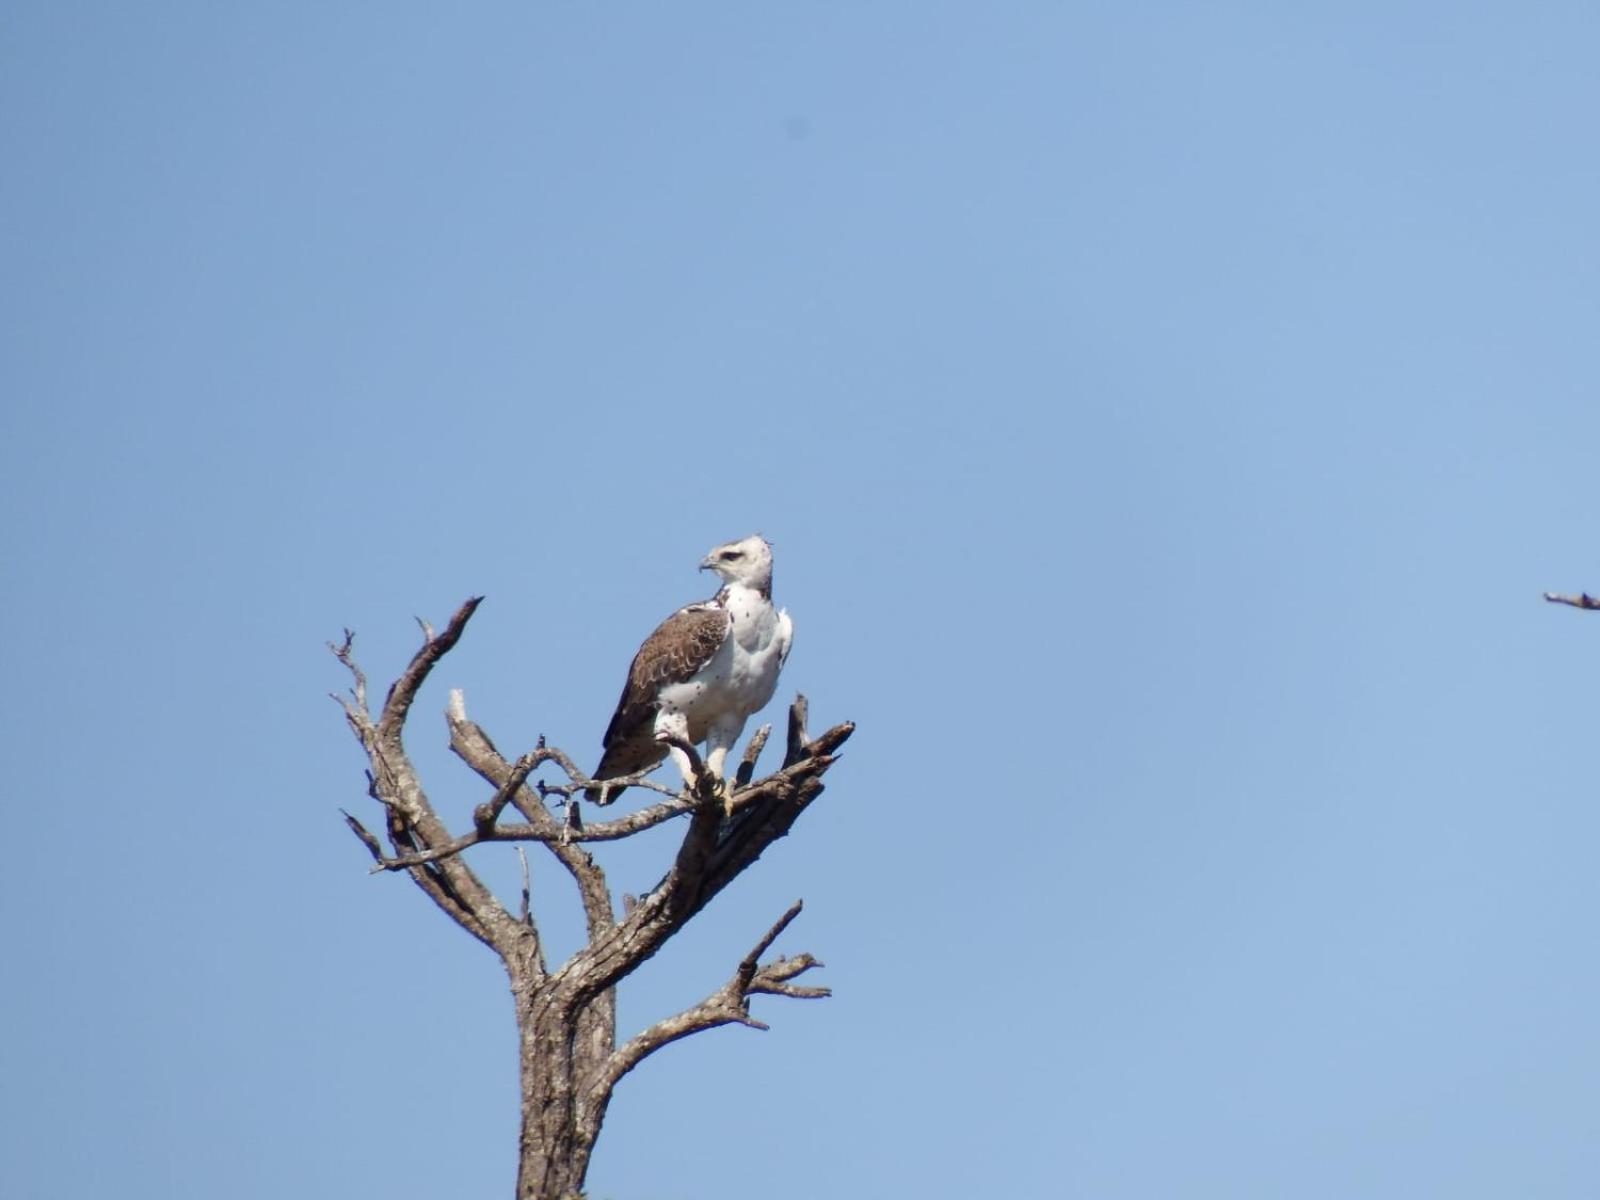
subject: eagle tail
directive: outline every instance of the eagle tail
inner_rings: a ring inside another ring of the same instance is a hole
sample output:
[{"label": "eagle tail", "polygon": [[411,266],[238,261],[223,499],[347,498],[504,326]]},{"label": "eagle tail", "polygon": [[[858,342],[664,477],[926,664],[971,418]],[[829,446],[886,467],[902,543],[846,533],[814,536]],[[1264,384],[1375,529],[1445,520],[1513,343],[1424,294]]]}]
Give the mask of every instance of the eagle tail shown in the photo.
[{"label": "eagle tail", "polygon": [[[632,774],[650,764],[646,762],[636,762],[637,755],[628,753],[630,747],[623,741],[617,740],[608,745],[591,779],[600,782]],[[604,805],[612,803],[626,790],[626,785],[605,788],[591,787],[585,789],[584,798],[593,804]]]},{"label": "eagle tail", "polygon": [[605,788],[593,787],[586,788],[583,794],[586,800],[597,805],[603,806],[612,803],[627,789],[626,785]]}]

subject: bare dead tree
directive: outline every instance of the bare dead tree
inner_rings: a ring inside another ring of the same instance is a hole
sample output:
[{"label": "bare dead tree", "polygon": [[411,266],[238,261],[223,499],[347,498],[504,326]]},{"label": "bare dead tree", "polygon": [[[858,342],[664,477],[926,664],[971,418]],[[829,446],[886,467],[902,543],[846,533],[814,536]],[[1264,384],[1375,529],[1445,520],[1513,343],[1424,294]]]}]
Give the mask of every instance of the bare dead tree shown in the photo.
[{"label": "bare dead tree", "polygon": [[[610,1098],[618,1082],[656,1050],[692,1034],[732,1023],[767,1029],[749,1013],[752,995],[825,998],[830,989],[793,982],[821,964],[809,954],[761,960],[802,909],[798,900],[770,926],[724,982],[697,1004],[617,1043],[614,990],[788,830],[823,790],[822,777],[854,727],[847,721],[812,739],[806,734],[806,699],[797,697],[789,713],[787,749],[782,768],[756,781],[753,774],[770,727],[753,736],[732,783],[728,815],[715,795],[680,794],[642,777],[616,781],[655,791],[666,798],[625,816],[588,825],[580,819],[578,798],[591,782],[566,754],[542,741],[516,760],[507,760],[467,714],[461,691],[451,691],[446,713],[450,747],[492,790],[466,833],[452,834],[433,809],[401,740],[416,693],[437,663],[458,642],[482,597],[465,602],[438,635],[423,621],[424,640],[374,716],[368,707],[366,678],[352,655],[353,634],[330,648],[354,679],[348,695],[335,695],[369,760],[368,793],[383,806],[388,847],[348,812],[345,819],[382,871],[404,872],[445,914],[500,957],[509,978],[520,1042],[521,1118],[517,1200],[568,1200],[579,1197]],[[508,910],[470,867],[462,852],[482,842],[539,842],[575,884],[585,918],[587,943],[556,969],[549,968],[530,904],[526,857],[519,911]],[[583,844],[623,838],[682,817],[688,828],[662,881],[639,900],[627,896],[619,919],[604,872]],[[567,780],[551,784],[533,776],[551,763]],[[506,808],[514,809],[521,822],[502,821]],[[552,797],[565,816],[559,818],[546,805]]]}]

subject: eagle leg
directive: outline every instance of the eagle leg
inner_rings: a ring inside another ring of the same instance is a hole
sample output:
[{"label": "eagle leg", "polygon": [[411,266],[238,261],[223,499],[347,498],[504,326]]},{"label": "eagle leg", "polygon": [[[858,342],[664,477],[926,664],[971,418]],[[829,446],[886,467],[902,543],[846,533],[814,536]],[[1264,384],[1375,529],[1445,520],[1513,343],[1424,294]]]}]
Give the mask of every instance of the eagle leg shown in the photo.
[{"label": "eagle leg", "polygon": [[702,778],[705,774],[703,769],[697,771],[695,762],[676,745],[669,742],[668,746],[670,754],[681,773],[685,790],[697,794],[701,785]]},{"label": "eagle leg", "polygon": [[732,788],[726,779],[725,766],[728,754],[742,730],[743,719],[736,724],[725,722],[714,725],[708,733],[706,762],[708,774],[712,776],[714,783],[711,788],[709,799],[722,801],[725,816],[731,818],[733,809]]}]

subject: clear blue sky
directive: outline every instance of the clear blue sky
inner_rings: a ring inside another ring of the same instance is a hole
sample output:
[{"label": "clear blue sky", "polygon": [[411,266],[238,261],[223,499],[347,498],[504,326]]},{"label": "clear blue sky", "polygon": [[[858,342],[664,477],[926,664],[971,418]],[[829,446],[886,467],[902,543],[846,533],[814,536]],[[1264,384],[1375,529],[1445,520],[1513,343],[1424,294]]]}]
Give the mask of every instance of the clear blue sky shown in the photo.
[{"label": "clear blue sky", "polygon": [[[802,825],[624,990],[625,1032],[701,997],[795,896],[808,906],[779,948],[823,957],[832,1001],[757,1003],[772,1033],[725,1028],[662,1052],[619,1090],[590,1181],[609,1200],[819,1196],[1587,1200],[1600,1192],[1600,892],[1594,710],[1600,619],[1540,603],[1540,589],[1600,588],[1594,485],[1600,469],[1599,11],[1591,4],[9,4],[0,23],[0,612],[0,789],[6,811],[0,1193],[19,1200],[509,1196],[516,1114],[512,1020],[498,964],[397,877],[371,878],[336,809],[366,810],[359,755],[326,693],[344,682],[322,644],[350,624],[369,672],[386,682],[415,644],[414,613],[440,621],[468,594],[489,599],[415,712],[412,741],[439,808],[459,825],[483,792],[442,750],[444,688],[456,685],[503,748],[540,735],[592,759],[632,649],[656,620],[708,587],[692,568],[711,543],[761,529],[778,545],[777,593],[797,622],[785,686],[861,729]],[[536,858],[535,897],[560,948],[577,936],[566,880]],[[660,840],[609,856],[618,889],[647,885],[670,847]],[[515,858],[500,848],[477,861],[508,888]]]}]

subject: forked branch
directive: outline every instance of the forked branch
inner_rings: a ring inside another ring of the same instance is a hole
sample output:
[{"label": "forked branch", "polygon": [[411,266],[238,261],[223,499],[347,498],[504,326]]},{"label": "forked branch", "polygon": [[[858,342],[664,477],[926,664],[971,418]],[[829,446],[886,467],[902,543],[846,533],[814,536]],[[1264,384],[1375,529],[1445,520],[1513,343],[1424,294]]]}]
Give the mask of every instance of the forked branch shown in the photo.
[{"label": "forked branch", "polygon": [[760,958],[802,910],[803,902],[797,900],[741,961],[730,979],[698,1004],[654,1024],[618,1048],[607,1063],[599,1085],[607,1091],[650,1054],[691,1034],[734,1023],[765,1031],[769,1026],[749,1015],[749,998],[755,994],[781,995],[796,998],[825,998],[832,994],[829,988],[797,985],[789,981],[803,973],[824,965],[806,953],[790,960],[782,957],[761,965]]},{"label": "forked branch", "polygon": [[[450,844],[453,838],[437,816],[404,749],[401,734],[409,706],[434,665],[454,645],[481,601],[481,597],[467,600],[452,617],[443,634],[428,634],[399,679],[392,685],[379,718],[374,723],[366,706],[366,678],[353,656],[353,635],[347,629],[342,645],[329,647],[353,677],[352,699],[335,696],[369,759],[369,792],[386,807],[388,837],[396,855],[427,853]],[[503,954],[509,947],[508,939],[525,937],[512,917],[463,860],[452,856],[423,862],[409,868],[413,881],[445,912],[472,935]],[[378,840],[347,814],[347,823],[371,853]],[[381,863],[385,857],[380,845],[374,857]]]}]

